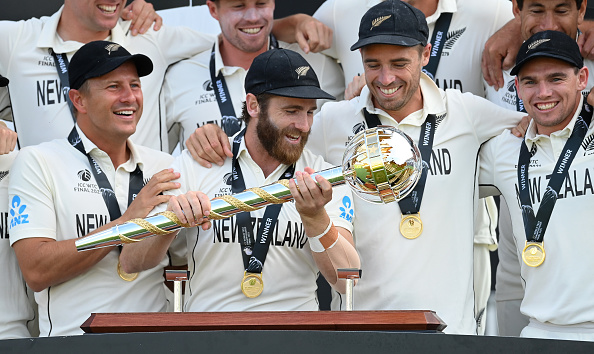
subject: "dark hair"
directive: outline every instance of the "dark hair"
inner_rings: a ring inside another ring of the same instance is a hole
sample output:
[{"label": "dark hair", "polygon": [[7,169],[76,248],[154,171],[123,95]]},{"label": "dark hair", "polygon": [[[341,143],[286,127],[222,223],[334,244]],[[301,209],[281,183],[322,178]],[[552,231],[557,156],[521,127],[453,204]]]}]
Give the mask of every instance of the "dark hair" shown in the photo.
[{"label": "dark hair", "polygon": [[[256,99],[260,108],[260,111],[265,111],[268,109],[268,105],[269,101],[274,95],[266,93],[264,93],[256,95]],[[251,117],[248,112],[247,109],[247,104],[244,100],[242,107],[242,114],[241,119],[243,119],[245,126],[247,126]]]},{"label": "dark hair", "polygon": [[[523,6],[523,4],[524,0],[516,0],[517,4],[519,9],[522,10]],[[575,0],[577,8],[578,10],[581,7],[583,0]]]}]

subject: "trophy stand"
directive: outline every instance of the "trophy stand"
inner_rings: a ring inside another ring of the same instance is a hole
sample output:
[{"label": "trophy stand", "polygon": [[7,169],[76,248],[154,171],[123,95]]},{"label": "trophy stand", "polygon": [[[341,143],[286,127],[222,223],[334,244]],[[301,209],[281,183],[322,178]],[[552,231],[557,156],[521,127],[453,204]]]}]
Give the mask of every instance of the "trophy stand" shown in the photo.
[{"label": "trophy stand", "polygon": [[356,279],[360,279],[362,274],[362,270],[355,268],[346,268],[344,269],[337,269],[337,275],[339,279],[346,279],[346,311],[353,311],[354,307],[353,308],[354,299],[353,295],[354,281]]},{"label": "trophy stand", "polygon": [[182,307],[182,286],[183,282],[188,280],[189,276],[189,271],[185,270],[166,270],[166,281],[174,281],[174,312],[183,312]]}]

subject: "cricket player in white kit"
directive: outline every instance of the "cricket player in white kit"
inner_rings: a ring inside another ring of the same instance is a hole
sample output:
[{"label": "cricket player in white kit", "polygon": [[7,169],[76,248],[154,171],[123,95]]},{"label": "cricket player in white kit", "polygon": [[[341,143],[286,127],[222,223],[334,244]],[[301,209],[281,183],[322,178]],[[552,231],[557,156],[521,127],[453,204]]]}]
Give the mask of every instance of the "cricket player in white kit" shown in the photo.
[{"label": "cricket player in white kit", "polygon": [[543,31],[532,36],[521,46],[512,73],[516,75],[516,88],[525,108],[533,119],[523,140],[506,132],[486,143],[481,152],[480,188],[502,193],[509,206],[513,229],[513,240],[520,263],[525,294],[521,306],[521,312],[530,318],[530,322],[521,332],[521,336],[530,337],[594,341],[594,301],[591,295],[594,291],[591,279],[592,259],[590,251],[594,245],[590,212],[594,193],[590,169],[592,165],[594,132],[591,127],[592,107],[586,104],[581,92],[587,86],[589,71],[584,65],[578,45],[573,38],[556,31]]},{"label": "cricket player in white kit", "polygon": [[[239,214],[227,220],[208,221],[201,227],[187,229],[188,259],[191,277],[186,290],[186,311],[318,310],[316,295],[316,280],[319,268],[329,282],[344,292],[345,282],[337,278],[336,268],[359,267],[359,259],[352,242],[353,199],[349,189],[343,186],[332,189],[326,179],[316,178],[317,185],[309,175],[313,170],[305,167],[320,169],[331,166],[304,148],[312,121],[317,99],[333,97],[320,89],[316,74],[300,54],[284,49],[267,51],[255,58],[246,78],[245,89],[247,93],[243,114],[248,126],[233,138],[233,157],[223,165],[208,169],[201,166],[185,150],[172,167],[181,174],[181,189],[170,192],[179,196],[170,200],[168,209],[174,211],[183,223],[189,221],[192,226],[203,222],[202,217],[210,213],[210,198],[230,194],[246,187],[255,187],[294,177],[300,187],[298,191],[292,178],[288,184],[296,203],[285,203],[274,215],[277,204],[260,210]],[[152,266],[151,254],[160,248],[164,252],[174,236],[157,236],[135,244],[124,245],[122,264],[127,271],[136,271]],[[239,286],[246,277],[258,278],[263,287],[260,294],[254,297]],[[247,221],[246,227],[256,236],[243,237],[239,231]],[[194,219],[187,220],[186,215],[194,215]]]},{"label": "cricket player in white kit", "polygon": [[316,71],[322,89],[337,97],[342,97],[344,90],[342,69],[335,60],[318,53],[304,54],[296,43],[290,44],[278,40],[272,35],[275,0],[258,1],[252,0],[245,1],[238,7],[236,2],[228,0],[207,1],[211,16],[217,20],[222,32],[211,45],[210,49],[172,66],[165,77],[163,92],[165,102],[168,128],[175,124],[180,124],[180,141],[184,145],[195,129],[206,124],[213,123],[222,127],[228,135],[234,135],[241,127],[242,122],[238,120],[245,95],[244,82],[246,74],[254,58],[266,50],[278,48],[285,48],[300,52]]},{"label": "cricket player in white kit", "polygon": [[124,273],[119,265],[119,248],[113,247],[82,253],[77,252],[74,242],[77,238],[115,225],[136,217],[145,217],[152,208],[169,198],[160,194],[165,190],[180,187],[170,180],[179,176],[167,168],[173,157],[159,151],[136,145],[129,140],[143,111],[143,99],[139,77],[148,75],[153,69],[151,60],[143,55],[132,55],[117,43],[96,40],[85,45],[74,55],[69,67],[70,97],[76,110],[77,122],[68,137],[22,149],[13,165],[9,184],[10,228],[10,241],[28,285],[34,290],[39,309],[40,336],[49,336],[81,334],[80,326],[92,312],[139,312],[162,311],[166,308],[162,269],[168,262],[162,258],[157,267],[137,274]]},{"label": "cricket player in white kit", "polygon": [[[427,162],[427,174],[422,201],[418,201],[417,210],[402,211],[399,205],[369,206],[361,207],[356,199],[355,238],[365,275],[354,290],[357,309],[400,309],[431,308],[448,324],[445,332],[471,334],[476,333],[473,292],[473,214],[477,196],[474,192],[476,155],[483,142],[519,121],[521,116],[498,108],[478,97],[455,90],[441,90],[420,70],[429,61],[428,29],[423,13],[409,5],[399,1],[385,1],[373,7],[362,17],[358,41],[351,49],[361,49],[367,84],[359,97],[347,102],[329,103],[323,107],[312,129],[311,148],[334,164],[341,158],[345,145],[354,134],[374,122],[365,118],[376,115],[380,124],[396,126],[414,139],[417,144],[428,142],[433,133],[433,145],[424,156]],[[423,230],[416,239],[405,239],[403,227],[416,211],[420,216]]]}]

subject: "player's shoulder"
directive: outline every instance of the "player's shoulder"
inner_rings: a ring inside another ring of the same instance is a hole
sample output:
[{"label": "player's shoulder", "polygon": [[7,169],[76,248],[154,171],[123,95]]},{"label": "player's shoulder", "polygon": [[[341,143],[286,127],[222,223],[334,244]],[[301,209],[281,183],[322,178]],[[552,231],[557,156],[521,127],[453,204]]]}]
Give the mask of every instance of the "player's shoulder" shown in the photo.
[{"label": "player's shoulder", "polygon": [[134,147],[139,154],[142,159],[147,163],[153,164],[156,166],[162,166],[164,168],[170,165],[174,160],[173,156],[165,152],[141,145],[135,144]]},{"label": "player's shoulder", "polygon": [[[463,16],[466,20],[491,19],[498,13],[502,11],[509,12],[510,17],[513,17],[510,1],[494,0],[483,0],[479,1],[473,0],[455,0],[458,14]],[[474,18],[468,18],[468,16],[474,16]]]},{"label": "player's shoulder", "polygon": [[505,129],[502,133],[494,137],[484,144],[491,147],[494,151],[501,152],[505,150],[517,150],[517,147],[522,143],[523,139],[516,136],[512,134],[510,129]]},{"label": "player's shoulder", "polygon": [[66,139],[56,139],[50,141],[41,143],[37,145],[26,146],[20,149],[18,154],[15,159],[14,166],[31,163],[33,161],[37,161],[38,164],[52,166],[60,161],[67,161],[70,152],[68,150],[71,146]]},{"label": "player's shoulder", "polygon": [[32,18],[27,20],[13,21],[6,20],[0,21],[0,33],[2,33],[2,37],[9,38],[14,38],[14,36],[21,35],[20,40],[28,37],[37,38],[41,32],[45,23],[50,17],[43,17],[41,18]]}]

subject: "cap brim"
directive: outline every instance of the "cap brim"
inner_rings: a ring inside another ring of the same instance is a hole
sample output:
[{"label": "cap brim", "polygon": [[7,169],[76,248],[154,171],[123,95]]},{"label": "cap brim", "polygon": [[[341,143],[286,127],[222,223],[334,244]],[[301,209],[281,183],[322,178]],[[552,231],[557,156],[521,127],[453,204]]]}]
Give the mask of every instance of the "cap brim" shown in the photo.
[{"label": "cap brim", "polygon": [[278,88],[264,92],[267,93],[279,96],[298,98],[311,99],[324,99],[335,100],[336,98],[326,92],[315,86],[295,86],[291,87]]},{"label": "cap brim", "polygon": [[142,54],[136,54],[131,56],[119,57],[115,57],[105,61],[101,66],[97,67],[91,72],[85,75],[85,80],[98,77],[106,74],[114,70],[119,67],[126,62],[133,61],[137,69],[138,76],[141,77],[149,75],[153,70],[153,64],[151,60],[146,56]]},{"label": "cap brim", "polygon": [[351,46],[350,50],[353,51],[362,47],[373,44],[385,44],[403,46],[410,47],[418,45],[425,45],[417,39],[412,38],[408,37],[391,35],[378,35],[376,36],[368,37],[361,39]]},{"label": "cap brim", "polygon": [[523,65],[529,61],[536,58],[543,57],[551,58],[563,61],[573,66],[580,67],[574,62],[572,58],[566,57],[568,56],[559,55],[552,53],[535,52],[534,54],[529,55],[521,60],[521,61],[515,65],[510,72],[511,75],[516,76]]}]

